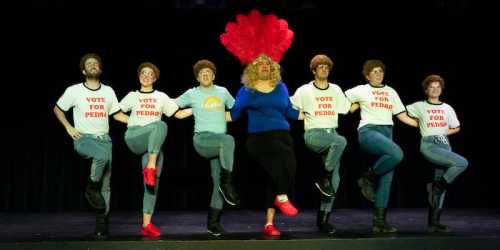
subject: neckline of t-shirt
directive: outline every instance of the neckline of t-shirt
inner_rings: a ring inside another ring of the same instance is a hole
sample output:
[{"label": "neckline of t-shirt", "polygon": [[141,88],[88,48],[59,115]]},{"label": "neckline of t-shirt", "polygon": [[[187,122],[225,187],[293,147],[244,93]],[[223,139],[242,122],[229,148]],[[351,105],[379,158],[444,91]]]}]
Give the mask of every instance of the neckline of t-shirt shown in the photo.
[{"label": "neckline of t-shirt", "polygon": [[85,81],[84,83],[83,81],[82,85],[87,89],[91,91],[97,91],[101,89],[102,85],[103,84],[99,82],[99,87],[97,89],[93,89],[87,86]]},{"label": "neckline of t-shirt", "polygon": [[425,102],[431,105],[432,105],[438,106],[443,104],[445,103],[441,102],[438,104],[429,102],[428,100],[425,100]]},{"label": "neckline of t-shirt", "polygon": [[379,86],[372,85],[371,83],[368,83],[368,85],[374,88],[383,88],[387,85],[383,84]]},{"label": "neckline of t-shirt", "polygon": [[328,90],[330,86],[330,83],[327,82],[327,84],[326,88],[322,88],[318,87],[315,83],[317,82],[313,81],[312,80],[312,84],[316,89],[321,90]]}]

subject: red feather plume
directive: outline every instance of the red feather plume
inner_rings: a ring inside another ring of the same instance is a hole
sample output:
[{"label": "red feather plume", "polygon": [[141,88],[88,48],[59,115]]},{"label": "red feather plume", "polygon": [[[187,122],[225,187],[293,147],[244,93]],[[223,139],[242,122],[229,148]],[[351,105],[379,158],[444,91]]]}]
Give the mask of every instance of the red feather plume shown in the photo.
[{"label": "red feather plume", "polygon": [[253,10],[247,15],[239,14],[236,18],[236,22],[229,22],[226,24],[225,33],[220,35],[221,42],[229,52],[236,56],[240,61],[244,65],[251,63],[251,61],[261,54],[265,54],[272,58],[275,62],[280,62],[284,54],[290,47],[292,43],[294,35],[293,31],[289,29],[287,21],[283,19],[278,19],[274,14],[262,15],[258,10]]}]

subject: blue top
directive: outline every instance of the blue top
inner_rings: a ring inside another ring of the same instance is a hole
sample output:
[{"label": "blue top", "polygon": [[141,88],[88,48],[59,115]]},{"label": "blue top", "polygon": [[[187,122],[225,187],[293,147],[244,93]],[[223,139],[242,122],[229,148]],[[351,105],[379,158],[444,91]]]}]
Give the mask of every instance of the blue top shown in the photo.
[{"label": "blue top", "polygon": [[195,132],[203,132],[226,133],[226,125],[225,112],[226,108],[229,109],[233,106],[234,100],[230,93],[223,87],[214,85],[210,88],[206,89],[199,86],[188,90],[176,99],[175,101],[179,107],[183,108],[188,106],[192,108],[195,121]]},{"label": "blue top", "polygon": [[232,120],[236,120],[240,118],[245,110],[248,117],[248,133],[253,133],[276,130],[290,130],[290,126],[286,119],[287,118],[295,120],[298,120],[299,115],[299,111],[292,108],[287,88],[283,82],[279,82],[273,91],[268,93],[260,92],[243,86],[238,92],[234,105],[230,111]]}]

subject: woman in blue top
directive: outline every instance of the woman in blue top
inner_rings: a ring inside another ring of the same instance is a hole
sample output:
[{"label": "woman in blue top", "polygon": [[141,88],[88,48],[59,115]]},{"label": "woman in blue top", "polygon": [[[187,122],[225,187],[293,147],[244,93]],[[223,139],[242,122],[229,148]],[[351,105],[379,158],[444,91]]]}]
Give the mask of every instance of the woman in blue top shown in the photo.
[{"label": "woman in blue top", "polygon": [[290,126],[286,119],[298,120],[303,118],[303,114],[297,110],[293,109],[289,97],[288,91],[280,76],[280,66],[266,55],[259,55],[253,62],[246,66],[243,75],[244,86],[240,89],[236,97],[235,103],[229,114],[228,121],[239,119],[245,112],[248,117],[248,129],[247,148],[249,155],[259,163],[269,175],[269,181],[267,187],[266,204],[267,208],[266,223],[264,230],[264,235],[275,236],[280,235],[280,231],[273,225],[275,211],[274,207],[278,207],[282,213],[288,216],[296,216],[298,211],[289,200],[287,195],[294,180],[296,169],[296,161],[293,148],[293,142],[289,132]]}]

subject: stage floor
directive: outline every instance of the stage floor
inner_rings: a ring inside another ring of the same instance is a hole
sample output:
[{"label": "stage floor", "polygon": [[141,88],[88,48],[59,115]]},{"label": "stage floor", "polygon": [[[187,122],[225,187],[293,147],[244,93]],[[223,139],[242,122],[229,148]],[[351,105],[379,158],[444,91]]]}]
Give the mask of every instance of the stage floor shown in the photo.
[{"label": "stage floor", "polygon": [[206,232],[206,211],[160,211],[155,213],[153,221],[161,230],[163,236],[153,239],[139,237],[141,216],[138,212],[112,212],[110,220],[110,236],[104,240],[95,240],[93,234],[95,217],[89,212],[59,213],[0,213],[0,249],[52,249],[56,248],[75,249],[134,249],[148,247],[156,249],[223,249],[257,249],[324,249],[327,245],[341,250],[343,245],[349,249],[390,249],[401,246],[405,249],[500,249],[500,211],[488,209],[447,209],[442,215],[442,223],[451,227],[453,232],[444,234],[430,234],[426,232],[427,209],[389,209],[387,220],[399,229],[399,233],[375,235],[371,233],[371,209],[336,209],[329,220],[337,226],[337,233],[331,236],[318,233],[315,226],[316,210],[302,210],[298,216],[291,218],[278,215],[275,223],[282,233],[281,237],[270,238],[263,236],[261,232],[264,222],[264,211],[244,210],[228,210],[223,214],[222,223],[228,233],[219,237],[209,236]]}]

